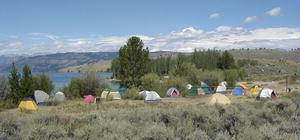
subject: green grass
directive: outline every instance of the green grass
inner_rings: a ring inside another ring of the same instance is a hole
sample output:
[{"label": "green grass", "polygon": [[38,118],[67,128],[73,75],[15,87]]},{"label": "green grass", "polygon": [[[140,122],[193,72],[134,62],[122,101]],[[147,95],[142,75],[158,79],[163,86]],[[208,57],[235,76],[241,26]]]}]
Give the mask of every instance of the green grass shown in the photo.
[{"label": "green grass", "polygon": [[122,104],[115,102],[107,102],[96,104],[87,104],[77,103],[55,106],[53,106],[51,111],[43,110],[31,114],[18,112],[0,113],[0,139],[142,139],[146,140],[175,139],[199,139],[203,140],[208,139],[218,140],[241,139],[289,139],[293,140],[297,138],[298,125],[294,122],[296,121],[297,105],[289,98],[284,97],[276,100],[269,100],[256,103],[245,103],[222,106],[217,105],[213,106],[198,104],[193,105],[189,104],[166,103],[152,104],[133,104],[126,101]]}]

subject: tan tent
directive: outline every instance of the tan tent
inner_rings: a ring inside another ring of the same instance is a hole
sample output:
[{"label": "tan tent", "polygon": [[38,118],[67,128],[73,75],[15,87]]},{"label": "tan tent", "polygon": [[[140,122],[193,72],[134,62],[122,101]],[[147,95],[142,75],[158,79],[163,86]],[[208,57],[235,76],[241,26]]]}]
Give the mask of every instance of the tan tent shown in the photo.
[{"label": "tan tent", "polygon": [[115,100],[117,99],[121,99],[120,93],[117,91],[113,91],[109,89],[106,89],[102,92],[101,97],[101,98],[105,99],[109,96],[113,97],[111,98]]},{"label": "tan tent", "polygon": [[214,104],[218,104],[222,105],[231,104],[231,102],[229,98],[222,94],[218,93],[217,93],[213,95],[212,95],[211,99],[209,103],[209,104],[214,105]]},{"label": "tan tent", "polygon": [[202,88],[198,88],[197,91],[198,91],[198,95],[205,95],[205,93]]}]

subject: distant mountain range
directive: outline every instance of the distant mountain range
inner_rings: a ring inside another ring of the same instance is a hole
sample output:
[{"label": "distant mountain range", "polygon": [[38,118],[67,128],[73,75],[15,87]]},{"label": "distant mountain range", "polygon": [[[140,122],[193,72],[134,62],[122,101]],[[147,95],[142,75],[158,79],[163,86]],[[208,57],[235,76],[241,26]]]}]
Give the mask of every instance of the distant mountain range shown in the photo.
[{"label": "distant mountain range", "polygon": [[[10,68],[11,62],[15,62],[18,69],[20,69],[26,64],[28,64],[31,68],[33,72],[42,72],[57,71],[68,67],[72,67],[87,64],[91,64],[96,63],[103,60],[111,60],[117,57],[118,57],[118,52],[92,52],[80,53],[71,52],[67,53],[61,53],[44,55],[34,56],[0,56],[0,72],[8,72]],[[151,58],[152,57],[156,57],[161,55],[172,54],[176,54],[176,52],[172,52],[161,51],[157,52],[150,53]]]}]

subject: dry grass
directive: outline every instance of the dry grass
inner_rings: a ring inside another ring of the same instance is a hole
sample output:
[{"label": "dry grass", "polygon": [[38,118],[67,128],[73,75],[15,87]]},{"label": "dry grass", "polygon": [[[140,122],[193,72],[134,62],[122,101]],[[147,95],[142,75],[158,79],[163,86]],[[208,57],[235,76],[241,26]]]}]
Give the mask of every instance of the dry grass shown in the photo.
[{"label": "dry grass", "polygon": [[40,107],[38,111],[34,112],[20,112],[15,109],[11,109],[0,112],[0,139],[100,139],[142,139],[146,140],[175,139],[228,140],[233,139],[239,140],[250,139],[290,139],[292,140],[297,139],[297,135],[300,131],[297,125],[297,100],[294,98],[299,96],[299,92],[294,92],[291,94],[281,94],[278,99],[271,100],[257,101],[254,97],[246,96],[233,96],[227,93],[226,95],[232,102],[232,104],[223,106],[217,105],[207,105],[212,95],[205,95],[194,97],[162,98],[162,103],[148,104],[141,100],[122,100],[104,101],[94,104],[87,104],[83,103],[83,99],[79,99],[67,101],[54,106],[50,106]]}]

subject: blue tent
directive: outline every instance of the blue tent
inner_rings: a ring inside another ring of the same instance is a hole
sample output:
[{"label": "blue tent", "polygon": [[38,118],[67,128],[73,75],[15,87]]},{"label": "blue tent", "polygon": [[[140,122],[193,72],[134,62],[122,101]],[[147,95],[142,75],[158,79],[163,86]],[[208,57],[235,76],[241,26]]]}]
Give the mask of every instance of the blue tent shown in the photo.
[{"label": "blue tent", "polygon": [[205,94],[211,94],[212,92],[212,90],[210,88],[206,83],[202,82],[201,83],[201,87]]},{"label": "blue tent", "polygon": [[237,86],[233,89],[232,94],[233,95],[241,96],[244,95],[245,91],[244,90],[241,86]]}]

